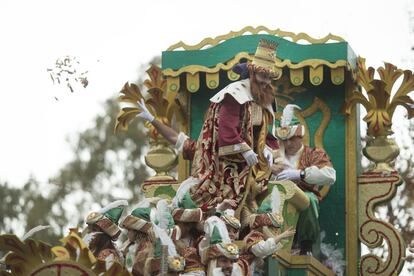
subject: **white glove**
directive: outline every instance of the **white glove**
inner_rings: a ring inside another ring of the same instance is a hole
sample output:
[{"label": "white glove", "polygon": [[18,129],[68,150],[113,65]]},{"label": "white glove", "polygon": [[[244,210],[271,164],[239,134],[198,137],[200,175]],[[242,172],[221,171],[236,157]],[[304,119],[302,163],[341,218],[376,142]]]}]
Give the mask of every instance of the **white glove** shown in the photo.
[{"label": "white glove", "polygon": [[141,109],[142,110],[137,116],[146,120],[150,122],[152,122],[155,118],[148,110],[146,107],[145,103],[143,99],[142,98],[140,102],[137,102],[138,105]]},{"label": "white glove", "polygon": [[265,147],[263,153],[264,156],[268,163],[269,167],[273,165],[273,154],[271,150],[269,148]]},{"label": "white glove", "polygon": [[242,154],[246,161],[248,165],[248,166],[252,166],[258,163],[258,160],[257,155],[254,151],[250,149],[250,150],[243,152]]},{"label": "white glove", "polygon": [[293,169],[285,169],[276,176],[276,179],[279,180],[299,180],[300,178],[300,174],[301,170]]},{"label": "white glove", "polygon": [[278,243],[277,244],[274,238],[268,238],[266,241],[262,240],[259,242],[253,245],[250,250],[255,256],[261,258],[265,258],[283,247],[283,246],[280,242]]}]

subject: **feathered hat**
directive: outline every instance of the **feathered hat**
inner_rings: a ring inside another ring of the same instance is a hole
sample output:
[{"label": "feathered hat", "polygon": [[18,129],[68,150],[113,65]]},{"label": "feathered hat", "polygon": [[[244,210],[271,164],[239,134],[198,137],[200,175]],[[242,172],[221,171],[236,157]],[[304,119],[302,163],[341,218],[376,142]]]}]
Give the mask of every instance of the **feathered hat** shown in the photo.
[{"label": "feathered hat", "polygon": [[257,214],[254,217],[250,222],[250,228],[252,229],[265,226],[271,226],[279,228],[284,223],[283,217],[281,214],[281,201],[280,192],[278,188],[273,185],[272,187],[271,194],[264,199],[257,210]]},{"label": "feathered hat", "polygon": [[237,245],[232,242],[230,238],[224,221],[216,216],[213,216],[208,218],[205,222],[204,227],[205,237],[202,242],[200,242],[200,252],[203,263],[208,263],[210,260],[219,258],[220,257],[224,257],[235,260],[239,258],[239,249]]},{"label": "feathered hat", "polygon": [[161,228],[159,225],[153,224],[155,239],[153,254],[146,261],[145,270],[148,275],[152,275],[154,273],[158,273],[161,269],[161,264],[162,246],[167,246],[168,258],[167,256],[169,270],[175,272],[183,271],[185,266],[185,259],[177,253],[175,245],[173,241],[165,229]]},{"label": "feathered hat", "polygon": [[176,240],[180,239],[181,235],[181,229],[175,224],[172,214],[171,216],[170,208],[168,204],[166,199],[161,199],[163,200],[158,201],[154,218],[153,218],[152,222],[167,232],[172,240]]},{"label": "feathered hat", "polygon": [[227,209],[221,212],[217,212],[220,217],[225,223],[225,224],[230,226],[237,230],[241,228],[241,224],[239,220],[235,217],[235,211],[232,209]]},{"label": "feathered hat", "polygon": [[96,225],[104,232],[110,236],[114,240],[120,235],[121,231],[118,226],[118,222],[122,214],[124,209],[128,204],[127,200],[118,200],[109,204],[97,212],[93,212],[88,215],[86,221],[87,225]]},{"label": "feathered hat", "polygon": [[295,109],[301,109],[298,105],[289,104],[283,109],[283,113],[280,122],[280,126],[276,128],[276,137],[280,139],[281,140],[287,140],[294,136],[298,136],[303,137],[305,133],[305,130],[303,125],[301,125],[299,121],[295,115],[294,112]]},{"label": "feathered hat", "polygon": [[173,208],[172,214],[175,221],[184,222],[201,222],[203,213],[201,209],[197,207],[197,206],[192,199],[189,191],[192,187],[199,183],[198,179],[191,177],[182,182],[182,183],[178,189],[175,196],[172,201],[172,210]]},{"label": "feathered hat", "polygon": [[130,215],[126,216],[122,223],[121,222],[122,227],[128,230],[134,230],[148,234],[149,234],[152,229],[152,225],[151,218],[155,216],[155,211],[151,208],[150,201],[146,198],[145,198],[139,202],[132,211]]}]

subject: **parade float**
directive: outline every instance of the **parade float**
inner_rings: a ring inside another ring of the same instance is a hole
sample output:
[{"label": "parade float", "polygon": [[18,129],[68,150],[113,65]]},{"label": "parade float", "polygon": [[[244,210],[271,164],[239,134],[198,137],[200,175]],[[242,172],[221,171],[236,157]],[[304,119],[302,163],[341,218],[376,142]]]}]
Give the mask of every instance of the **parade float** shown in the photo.
[{"label": "parade float", "polygon": [[[195,45],[188,45],[182,42],[177,43],[162,52],[161,67],[153,65],[147,70],[148,78],[142,86],[127,82],[120,92],[121,110],[117,119],[116,131],[127,131],[130,124],[142,110],[136,103],[142,100],[156,120],[195,141],[199,139],[210,103],[210,99],[224,88],[246,77],[241,71],[234,70],[235,65],[254,61],[258,45],[262,39],[277,44],[272,84],[276,91],[273,116],[276,127],[282,121],[283,109],[291,103],[302,108],[295,111],[295,117],[303,128],[303,144],[324,150],[329,156],[332,165],[336,172],[336,182],[332,185],[322,185],[318,188],[319,200],[318,220],[323,238],[317,242],[337,253],[337,259],[328,261],[331,256],[302,255],[294,252],[292,236],[264,260],[264,275],[334,275],[342,272],[346,275],[397,275],[403,267],[406,247],[400,234],[392,225],[375,217],[374,212],[376,206],[392,199],[402,179],[392,165],[399,152],[398,147],[390,136],[394,111],[399,104],[408,110],[409,119],[414,113],[412,99],[407,95],[414,90],[414,78],[411,71],[399,69],[389,63],[377,69],[379,79],[375,75],[375,69],[366,67],[365,60],[355,54],[349,43],[340,37],[330,34],[323,38],[315,39],[304,33],[296,34],[279,30],[271,30],[262,26],[255,28],[251,27],[212,38],[207,38]],[[8,253],[3,261],[2,275],[131,275],[124,261],[112,261],[111,265],[94,255],[82,239],[81,230],[71,229],[60,245],[50,245],[35,239],[22,240],[13,235],[0,235],[0,249]],[[143,183],[138,183],[148,199],[173,199],[181,184],[191,176],[191,169],[195,161],[185,157],[160,134],[150,122],[146,122],[149,149],[145,157],[146,165],[156,172]],[[278,233],[297,225],[300,213],[311,205],[304,191],[293,181],[275,181],[266,184],[279,191]],[[245,188],[245,194],[235,208],[233,216],[243,222],[243,208],[260,193],[251,185]],[[371,249],[381,246],[385,239],[389,253],[385,260],[371,254],[362,255],[360,247],[364,244]],[[169,251],[163,246],[160,259],[160,275],[179,275],[184,272],[168,269]],[[361,108],[365,109],[366,115],[363,119],[367,124],[366,144],[362,149],[359,122]],[[361,170],[362,153],[374,164],[369,169]],[[241,237],[249,234],[244,233],[234,242],[242,252],[247,242]],[[87,218],[93,223],[102,219],[104,212]],[[391,93],[393,86],[399,78],[403,78],[395,93]],[[111,222],[118,225],[119,216]]]}]

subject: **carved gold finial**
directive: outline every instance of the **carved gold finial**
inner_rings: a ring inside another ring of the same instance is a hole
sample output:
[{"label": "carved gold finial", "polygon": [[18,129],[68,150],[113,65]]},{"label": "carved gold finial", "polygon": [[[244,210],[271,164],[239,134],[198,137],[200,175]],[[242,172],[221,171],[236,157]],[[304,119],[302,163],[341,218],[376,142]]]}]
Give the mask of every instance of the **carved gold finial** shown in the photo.
[{"label": "carved gold finial", "polygon": [[[155,65],[151,65],[151,67],[146,71],[150,78],[150,79],[145,80],[143,84],[147,87],[149,96],[145,99],[139,87],[135,84],[126,83],[120,92],[120,96],[119,99],[120,103],[125,105],[121,110],[117,117],[117,120],[115,130],[127,130],[129,124],[136,116],[140,111],[137,102],[143,99],[150,112],[160,121],[165,124],[170,125],[176,106],[173,97],[166,98],[166,80],[163,79],[161,69]],[[150,131],[150,137],[156,139],[159,135],[150,123],[146,123],[145,125]]]},{"label": "carved gold finial", "polygon": [[[386,137],[393,133],[391,129],[392,123],[392,117],[397,106],[400,105],[406,108],[408,112],[408,119],[414,116],[414,101],[407,95],[414,90],[414,77],[412,72],[408,70],[404,71],[389,63],[384,63],[384,66],[377,69],[381,79],[374,79],[374,75],[375,71],[373,67],[366,68],[364,58],[358,57],[358,66],[357,81],[367,93],[368,97],[364,96],[362,91],[355,90],[350,98],[345,105],[345,111],[349,114],[353,106],[357,103],[362,104],[367,111],[367,115],[362,119],[367,123],[368,127],[367,134],[368,138],[367,145],[363,151],[365,156],[376,164],[374,171],[393,171],[389,164],[398,156],[399,152],[398,147],[393,140]],[[395,83],[403,74],[403,81],[393,97],[391,97],[391,92]]]},{"label": "carved gold finial", "polygon": [[[167,83],[162,74],[162,70],[157,65],[151,65],[151,67],[146,71],[150,79],[145,80],[143,84],[148,88],[148,97],[144,98],[140,89],[137,85],[126,83],[120,93],[119,101],[123,106],[116,120],[115,130],[127,130],[129,124],[140,112],[137,102],[143,99],[148,109],[154,116],[158,120],[167,126],[171,126],[172,119],[174,115],[182,117],[180,108],[176,102],[176,93],[167,93]],[[166,140],[160,135],[151,123],[145,122],[145,127],[149,129],[150,145],[150,149],[145,158],[147,165],[156,171],[156,175],[150,178],[150,180],[174,180],[167,172],[177,165],[177,155]]]},{"label": "carved gold finial", "polygon": [[[399,153],[399,149],[394,140],[387,137],[392,133],[392,117],[397,106],[402,104],[408,111],[409,119],[414,116],[413,100],[407,95],[414,90],[414,77],[411,71],[403,71],[388,63],[377,69],[380,79],[374,79],[375,70],[371,67],[367,69],[365,65],[365,59],[358,57],[357,83],[366,91],[367,97],[359,90],[354,91],[345,104],[345,111],[349,114],[353,106],[357,103],[363,104],[368,113],[363,119],[368,125],[366,146],[363,150],[364,155],[375,163],[375,168],[361,174],[358,178],[358,202],[359,240],[370,248],[375,248],[381,246],[385,238],[390,252],[384,261],[373,254],[368,254],[361,256],[359,268],[359,275],[395,275],[403,268],[405,254],[405,245],[400,233],[390,224],[375,218],[375,208],[378,204],[388,201],[395,196],[396,189],[402,183],[402,179],[390,165]],[[391,95],[394,84],[403,75],[403,79],[394,96]]]}]

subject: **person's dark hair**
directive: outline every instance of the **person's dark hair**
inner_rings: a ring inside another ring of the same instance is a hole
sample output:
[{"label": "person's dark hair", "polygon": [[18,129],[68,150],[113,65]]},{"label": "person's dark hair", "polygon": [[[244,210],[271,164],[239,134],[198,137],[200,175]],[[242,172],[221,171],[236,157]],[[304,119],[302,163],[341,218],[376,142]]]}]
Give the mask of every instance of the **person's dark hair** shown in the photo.
[{"label": "person's dark hair", "polygon": [[115,249],[114,244],[113,246],[112,240],[110,236],[104,233],[99,233],[101,234],[97,234],[94,239],[90,242],[89,247],[92,252],[95,256],[98,256],[99,252],[100,252],[104,249]]}]

